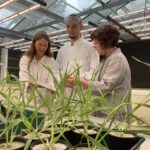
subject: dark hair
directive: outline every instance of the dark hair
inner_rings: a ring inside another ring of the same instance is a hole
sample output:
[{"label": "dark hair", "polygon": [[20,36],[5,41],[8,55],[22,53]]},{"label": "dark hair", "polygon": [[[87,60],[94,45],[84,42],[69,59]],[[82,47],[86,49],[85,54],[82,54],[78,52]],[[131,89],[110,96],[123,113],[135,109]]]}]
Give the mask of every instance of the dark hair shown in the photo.
[{"label": "dark hair", "polygon": [[51,57],[52,56],[50,48],[51,47],[51,43],[49,37],[46,33],[47,32],[42,31],[38,31],[37,34],[36,32],[32,39],[32,42],[29,49],[25,54],[25,55],[29,57],[30,61],[29,59],[29,66],[28,66],[29,68],[30,64],[34,57],[36,53],[35,46],[36,41],[41,39],[44,38],[48,43],[48,47],[45,53],[43,54],[49,57]]},{"label": "dark hair", "polygon": [[65,22],[70,18],[71,18],[78,20],[81,24],[82,22],[82,20],[79,15],[78,15],[74,13],[72,14],[71,14],[65,18]]},{"label": "dark hair", "polygon": [[118,43],[120,37],[120,33],[118,29],[115,26],[111,25],[102,25],[100,26],[95,30],[91,33],[91,38],[92,40],[96,40],[100,42],[101,46],[104,48],[111,48],[115,47]]}]

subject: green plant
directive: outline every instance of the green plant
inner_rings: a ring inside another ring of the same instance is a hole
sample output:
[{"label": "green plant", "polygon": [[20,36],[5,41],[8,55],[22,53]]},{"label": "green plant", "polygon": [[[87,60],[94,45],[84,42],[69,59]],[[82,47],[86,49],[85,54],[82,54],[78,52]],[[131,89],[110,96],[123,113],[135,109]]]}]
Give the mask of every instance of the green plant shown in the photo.
[{"label": "green plant", "polygon": [[[37,81],[32,77],[34,84],[27,95],[25,91],[26,82],[20,82],[17,77],[13,76],[15,80],[15,88],[12,88],[11,85],[7,85],[8,87],[6,91],[5,87],[7,83],[4,79],[1,82],[1,90],[0,95],[7,101],[7,105],[8,110],[6,124],[4,129],[1,135],[5,134],[8,140],[8,129],[12,131],[11,134],[12,139],[16,136],[17,132],[22,130],[18,128],[25,128],[28,133],[32,134],[37,136],[47,148],[47,149],[51,149],[51,146],[61,138],[65,139],[68,145],[72,147],[70,141],[65,137],[65,133],[71,128],[79,123],[82,123],[84,130],[83,136],[87,139],[88,143],[93,143],[91,147],[104,148],[104,147],[101,143],[110,132],[115,131],[121,133],[140,133],[149,135],[149,130],[150,124],[146,122],[137,116],[133,113],[142,106],[149,108],[148,99],[144,102],[139,104],[131,112],[125,111],[125,118],[121,123],[115,120],[116,113],[123,107],[129,105],[122,100],[121,100],[119,105],[116,107],[111,107],[107,106],[107,100],[105,94],[100,90],[101,96],[94,96],[92,92],[92,86],[90,86],[85,90],[82,86],[80,82],[80,66],[72,72],[65,72],[63,80],[59,80],[49,67],[45,66],[53,77],[56,90],[52,93],[48,93],[45,97],[41,92],[38,87]],[[105,118],[103,120],[101,123],[93,121],[91,115],[95,111],[103,111],[103,110],[107,111],[109,115]],[[67,95],[65,88],[66,82],[68,78],[73,75],[77,78],[77,83],[72,89],[70,95]],[[88,135],[87,128],[89,124],[93,124],[99,128],[95,139]],[[144,129],[138,128],[137,130],[128,119],[130,115],[141,122]],[[51,138],[46,142],[39,136],[38,132],[46,131],[45,130],[49,131]],[[32,109],[32,113],[28,116],[25,111],[30,105],[33,101]],[[14,110],[12,116],[14,119],[12,122],[8,120],[10,111]],[[29,138],[25,147],[26,150],[28,149],[31,142],[32,142],[32,138]],[[39,112],[44,109],[44,113],[40,116]],[[16,119],[16,114],[19,112],[20,117]],[[104,129],[106,132],[102,135],[101,135]],[[18,127],[22,124],[23,122],[23,127]],[[16,92],[19,94],[16,97]],[[94,81],[95,76],[94,74],[93,79]],[[127,93],[126,96],[131,93]],[[40,98],[40,103],[38,102]],[[68,122],[71,120],[71,123]],[[17,101],[17,103],[13,102]]]},{"label": "green plant", "polygon": [[15,95],[16,89],[14,89],[10,86],[12,85],[7,85],[7,89],[4,89],[4,84],[5,86],[6,82],[4,79],[2,82],[1,80],[1,86],[2,84],[0,94],[3,99],[4,99],[5,103],[5,107],[3,105],[4,109],[6,107],[6,111],[5,113],[7,114],[3,114],[4,116],[3,125],[4,123],[4,128],[2,129],[0,129],[0,137],[5,137],[6,139],[6,147],[11,147],[11,145],[17,133],[18,123],[19,125],[22,121],[21,117],[20,119],[19,116],[19,105],[14,104],[13,101],[14,100],[16,96]]}]

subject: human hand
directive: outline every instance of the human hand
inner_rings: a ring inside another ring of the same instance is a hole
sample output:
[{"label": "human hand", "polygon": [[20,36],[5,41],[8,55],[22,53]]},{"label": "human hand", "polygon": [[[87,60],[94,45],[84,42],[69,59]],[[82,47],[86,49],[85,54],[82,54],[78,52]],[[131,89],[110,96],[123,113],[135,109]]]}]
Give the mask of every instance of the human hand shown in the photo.
[{"label": "human hand", "polygon": [[67,80],[66,82],[66,86],[69,87],[73,88],[72,87],[76,84],[76,78],[74,76],[70,76]]}]

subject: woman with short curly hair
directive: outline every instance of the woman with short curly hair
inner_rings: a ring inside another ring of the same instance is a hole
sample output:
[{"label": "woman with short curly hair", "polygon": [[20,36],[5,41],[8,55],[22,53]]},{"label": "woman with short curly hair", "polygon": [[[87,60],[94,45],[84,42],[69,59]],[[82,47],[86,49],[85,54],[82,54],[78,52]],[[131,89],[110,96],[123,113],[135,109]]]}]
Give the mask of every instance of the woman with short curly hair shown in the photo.
[{"label": "woman with short curly hair", "polygon": [[[116,108],[119,104],[123,102],[126,103],[126,107],[121,107],[123,108],[119,109],[116,115],[116,119],[121,120],[125,119],[125,112],[129,112],[131,108],[130,98],[131,90],[131,75],[130,68],[128,62],[126,58],[121,51],[121,49],[116,47],[117,46],[120,36],[119,30],[114,26],[112,25],[102,25],[97,28],[97,29],[93,31],[91,35],[91,39],[93,40],[93,47],[98,51],[99,55],[101,55],[105,56],[105,58],[101,60],[99,65],[98,66],[96,71],[98,72],[97,76],[97,80],[92,81],[90,80],[81,79],[80,81],[84,88],[87,88],[89,85],[93,87],[93,94],[97,95],[98,96],[102,94],[100,93],[104,93],[106,99],[106,103],[104,104],[110,108]],[[105,117],[109,114],[109,112],[103,111],[99,111],[94,113],[94,116]],[[70,82],[74,83],[74,80]]]}]

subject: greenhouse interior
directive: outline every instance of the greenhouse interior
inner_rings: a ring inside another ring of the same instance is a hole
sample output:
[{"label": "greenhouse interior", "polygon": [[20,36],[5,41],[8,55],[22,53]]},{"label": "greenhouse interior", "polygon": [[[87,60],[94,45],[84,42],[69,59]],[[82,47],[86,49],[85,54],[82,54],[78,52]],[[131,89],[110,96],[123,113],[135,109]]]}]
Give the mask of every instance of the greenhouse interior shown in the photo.
[{"label": "greenhouse interior", "polygon": [[89,150],[150,150],[150,61],[150,0],[0,0],[0,150],[78,150],[82,149]]}]

